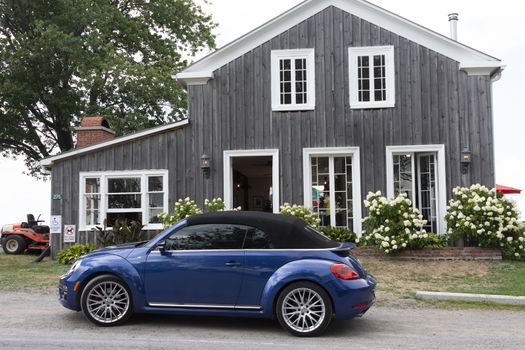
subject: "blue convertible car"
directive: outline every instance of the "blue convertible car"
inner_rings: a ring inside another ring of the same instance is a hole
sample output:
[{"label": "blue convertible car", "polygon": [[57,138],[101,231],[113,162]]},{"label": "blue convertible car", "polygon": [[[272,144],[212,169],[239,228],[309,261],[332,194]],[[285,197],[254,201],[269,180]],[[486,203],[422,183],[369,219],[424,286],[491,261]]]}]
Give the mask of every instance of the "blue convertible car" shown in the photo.
[{"label": "blue convertible car", "polygon": [[60,300],[65,307],[78,311],[82,310],[89,320],[100,326],[111,326],[123,323],[134,313],[162,313],[276,318],[285,329],[296,336],[314,336],[324,331],[333,318],[350,319],[367,311],[374,301],[375,279],[368,273],[350,251],[354,244],[333,242],[301,220],[281,215],[253,212],[221,212],[192,216],[182,221],[148,241],[96,250],[76,261],[68,272],[60,278],[59,290]]}]

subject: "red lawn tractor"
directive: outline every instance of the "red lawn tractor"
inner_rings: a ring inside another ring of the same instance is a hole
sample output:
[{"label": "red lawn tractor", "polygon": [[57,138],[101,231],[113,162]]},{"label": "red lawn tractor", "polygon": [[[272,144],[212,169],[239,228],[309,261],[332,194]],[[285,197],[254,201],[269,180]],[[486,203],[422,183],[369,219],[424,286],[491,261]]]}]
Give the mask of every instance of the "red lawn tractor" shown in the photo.
[{"label": "red lawn tractor", "polygon": [[27,214],[27,222],[13,224],[3,225],[1,229],[1,244],[3,249],[6,254],[20,254],[28,250],[36,250],[45,251],[49,243],[49,226],[40,225],[38,224],[44,220],[39,220],[40,216],[35,220],[34,215],[30,214]]}]

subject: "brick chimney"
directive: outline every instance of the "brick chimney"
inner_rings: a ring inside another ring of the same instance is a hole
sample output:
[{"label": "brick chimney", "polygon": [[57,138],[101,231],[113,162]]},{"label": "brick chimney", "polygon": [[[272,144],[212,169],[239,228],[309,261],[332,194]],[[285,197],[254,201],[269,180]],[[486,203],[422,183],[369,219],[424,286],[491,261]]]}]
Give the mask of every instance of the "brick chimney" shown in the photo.
[{"label": "brick chimney", "polygon": [[115,132],[111,130],[108,121],[104,117],[100,116],[85,116],[81,123],[81,126],[77,128],[77,138],[76,147],[77,149],[89,146],[113,139]]}]

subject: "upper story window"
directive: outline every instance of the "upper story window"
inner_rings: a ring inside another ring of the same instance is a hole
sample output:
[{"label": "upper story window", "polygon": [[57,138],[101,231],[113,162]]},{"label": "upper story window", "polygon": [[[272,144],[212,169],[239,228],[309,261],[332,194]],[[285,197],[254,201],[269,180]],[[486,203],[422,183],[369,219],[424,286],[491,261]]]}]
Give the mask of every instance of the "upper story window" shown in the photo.
[{"label": "upper story window", "polygon": [[315,75],[314,48],[309,49],[283,50],[273,50],[271,54],[272,98],[272,109],[275,111],[286,111],[311,110],[315,108]]},{"label": "upper story window", "polygon": [[158,216],[161,212],[168,212],[168,197],[166,189],[168,176],[166,170],[156,170],[152,171],[137,171],[94,173],[89,172],[80,174],[81,191],[80,196],[80,230],[90,229],[105,222],[108,227],[112,226],[116,220],[139,221],[145,225],[145,229],[162,229]]},{"label": "upper story window", "polygon": [[363,108],[383,108],[394,107],[395,103],[395,79],[394,50],[394,46],[379,46],[375,47],[349,47],[349,70],[350,92],[350,107],[354,109]]}]

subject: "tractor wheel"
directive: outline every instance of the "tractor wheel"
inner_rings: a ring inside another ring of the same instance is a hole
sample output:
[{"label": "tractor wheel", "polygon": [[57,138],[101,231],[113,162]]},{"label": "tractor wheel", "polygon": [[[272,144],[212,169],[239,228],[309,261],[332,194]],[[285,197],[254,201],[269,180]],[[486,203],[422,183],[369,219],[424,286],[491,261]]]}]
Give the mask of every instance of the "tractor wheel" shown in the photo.
[{"label": "tractor wheel", "polygon": [[7,236],[7,237],[3,239],[2,246],[3,249],[6,254],[20,254],[26,250],[27,244],[23,237],[17,235],[13,235],[11,236]]}]

